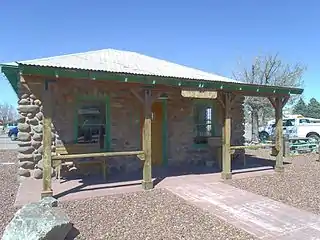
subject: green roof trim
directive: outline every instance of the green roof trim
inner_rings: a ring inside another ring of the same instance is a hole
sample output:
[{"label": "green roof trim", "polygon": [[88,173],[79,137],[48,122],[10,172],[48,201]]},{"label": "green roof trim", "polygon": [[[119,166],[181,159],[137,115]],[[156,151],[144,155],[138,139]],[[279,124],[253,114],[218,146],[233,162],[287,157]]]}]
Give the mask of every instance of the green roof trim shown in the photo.
[{"label": "green roof trim", "polygon": [[2,72],[6,77],[17,95],[18,95],[19,81],[19,70],[18,65],[11,65],[3,64],[1,65],[0,66],[0,72]]},{"label": "green roof trim", "polygon": [[63,78],[86,79],[112,81],[118,82],[139,83],[149,85],[164,85],[187,88],[192,88],[200,90],[210,89],[215,90],[245,92],[249,92],[257,94],[284,95],[299,94],[303,94],[303,89],[296,88],[282,87],[263,85],[257,85],[242,83],[201,80],[167,77],[161,76],[141,75],[122,73],[117,73],[91,70],[62,68],[41,66],[27,65],[19,64],[19,66],[7,65],[2,65],[2,70],[17,93],[18,86],[17,88],[19,73],[26,75],[30,75],[45,76],[51,78],[55,78],[59,77]]}]

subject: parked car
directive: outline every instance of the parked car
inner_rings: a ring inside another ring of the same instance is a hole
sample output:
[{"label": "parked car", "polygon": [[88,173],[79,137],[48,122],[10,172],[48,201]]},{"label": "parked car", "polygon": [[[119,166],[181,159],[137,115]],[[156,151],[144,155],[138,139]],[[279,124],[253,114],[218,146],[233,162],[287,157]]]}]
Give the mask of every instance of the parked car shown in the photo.
[{"label": "parked car", "polygon": [[[305,138],[303,137],[312,138],[319,143],[320,140],[320,123],[317,122],[313,119],[312,121],[310,118],[306,118],[302,116],[297,116],[299,117],[291,118],[284,118],[283,121],[283,127],[284,135],[286,135],[290,137],[296,137]],[[259,133],[259,137],[261,141],[266,140],[273,136],[274,134],[275,124],[275,120],[272,120],[268,122],[268,124]]]},{"label": "parked car", "polygon": [[17,127],[13,127],[9,129],[8,133],[8,137],[10,137],[12,141],[13,141],[17,140],[18,130],[18,128]]},{"label": "parked car", "polygon": [[18,127],[17,126],[17,122],[10,122],[6,124],[5,127],[6,131],[9,132],[10,130],[10,129]]}]

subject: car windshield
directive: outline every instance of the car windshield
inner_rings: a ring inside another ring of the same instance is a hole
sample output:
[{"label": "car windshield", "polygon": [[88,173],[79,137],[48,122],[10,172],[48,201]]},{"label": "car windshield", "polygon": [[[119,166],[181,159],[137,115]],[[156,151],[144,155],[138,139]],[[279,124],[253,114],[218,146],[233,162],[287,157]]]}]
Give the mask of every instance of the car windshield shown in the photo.
[{"label": "car windshield", "polygon": [[299,122],[300,123],[304,124],[305,123],[310,123],[310,120],[308,119],[300,119]]},{"label": "car windshield", "polygon": [[294,126],[294,124],[295,120],[293,119],[288,119],[283,122],[283,126]]}]

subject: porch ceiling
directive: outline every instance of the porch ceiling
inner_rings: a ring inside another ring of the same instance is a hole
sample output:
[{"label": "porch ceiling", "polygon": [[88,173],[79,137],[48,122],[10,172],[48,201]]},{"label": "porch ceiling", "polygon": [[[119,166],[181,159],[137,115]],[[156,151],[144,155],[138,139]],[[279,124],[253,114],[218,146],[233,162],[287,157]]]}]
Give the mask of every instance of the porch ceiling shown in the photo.
[{"label": "porch ceiling", "polygon": [[101,80],[119,82],[139,83],[153,86],[160,85],[172,86],[189,89],[206,90],[205,89],[237,92],[243,95],[257,95],[261,96],[280,95],[301,94],[303,89],[284,87],[248,84],[210,73],[158,59],[132,52],[109,49],[104,50],[46,58],[1,65],[1,69],[9,81],[16,92],[20,74],[27,75],[43,76],[47,78],[67,78],[80,79]]}]

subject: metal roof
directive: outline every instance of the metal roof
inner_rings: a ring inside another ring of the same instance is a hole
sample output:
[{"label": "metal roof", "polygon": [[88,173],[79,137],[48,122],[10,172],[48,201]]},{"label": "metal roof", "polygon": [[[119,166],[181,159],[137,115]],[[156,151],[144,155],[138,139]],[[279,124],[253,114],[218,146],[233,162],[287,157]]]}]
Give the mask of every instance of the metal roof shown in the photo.
[{"label": "metal roof", "polygon": [[104,49],[102,50],[92,51],[81,53],[71,54],[45,58],[15,62],[19,64],[27,65],[51,67],[77,69],[96,71],[101,71],[119,73],[146,75],[167,77],[180,78],[199,80],[212,81],[229,82],[239,83],[241,82],[211,73],[206,72],[167,61],[148,56],[135,52],[111,49]]}]

